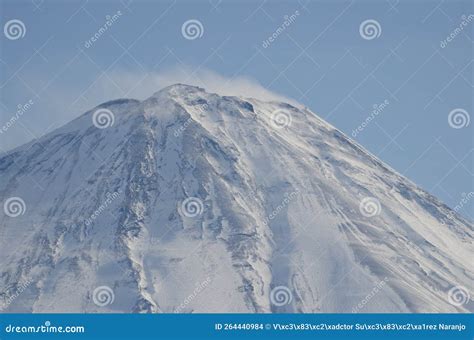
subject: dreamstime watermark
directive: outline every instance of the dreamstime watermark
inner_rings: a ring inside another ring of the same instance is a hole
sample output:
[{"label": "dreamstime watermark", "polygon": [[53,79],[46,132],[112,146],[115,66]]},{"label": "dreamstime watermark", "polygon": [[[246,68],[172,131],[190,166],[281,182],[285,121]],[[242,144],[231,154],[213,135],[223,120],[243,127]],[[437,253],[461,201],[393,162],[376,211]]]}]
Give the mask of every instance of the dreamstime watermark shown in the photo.
[{"label": "dreamstime watermark", "polygon": [[469,113],[465,110],[461,108],[456,108],[451,111],[448,115],[448,123],[452,128],[456,129],[460,129],[469,126],[470,122],[470,117]]},{"label": "dreamstime watermark", "polygon": [[111,15],[107,15],[105,18],[106,20],[104,24],[86,41],[84,43],[84,47],[88,49],[88,48],[92,47],[94,43],[98,41],[105,32],[115,23],[119,20],[122,15],[122,13],[119,9],[115,14]]},{"label": "dreamstime watermark", "polygon": [[21,116],[29,110],[34,103],[34,102],[31,98],[29,101],[24,104],[18,104],[16,113],[0,128],[0,134],[3,134],[19,120]]},{"label": "dreamstime watermark", "polygon": [[440,42],[440,47],[444,49],[451,42],[461,33],[462,33],[466,26],[467,27],[474,19],[474,15],[472,14],[471,14],[467,16],[466,15],[462,15],[461,20],[462,20],[460,24],[452,31],[450,33],[446,38]]},{"label": "dreamstime watermark", "polygon": [[263,48],[267,48],[290,26],[295,22],[300,13],[297,9],[293,14],[284,16],[284,20],[282,24],[265,40],[261,43]]},{"label": "dreamstime watermark", "polygon": [[386,276],[382,281],[378,282],[370,292],[366,295],[364,299],[355,306],[352,309],[352,313],[357,313],[366,306],[369,301],[375,296],[379,293],[389,280]]},{"label": "dreamstime watermark", "polygon": [[448,291],[447,296],[448,302],[453,305],[459,307],[463,305],[468,303],[471,299],[470,293],[466,287],[457,285],[453,287]]},{"label": "dreamstime watermark", "polygon": [[25,326],[24,324],[20,326],[10,324],[5,327],[5,332],[15,334],[38,334],[69,333],[85,333],[85,326],[53,326],[50,321],[45,321],[43,325],[29,325]]},{"label": "dreamstime watermark", "polygon": [[188,40],[194,40],[202,37],[204,33],[204,29],[203,25],[199,20],[195,19],[190,19],[183,23],[182,27],[181,28],[181,32],[183,37]]},{"label": "dreamstime watermark", "polygon": [[120,189],[117,191],[112,193],[108,192],[105,194],[106,198],[102,204],[91,214],[91,216],[86,219],[84,223],[87,226],[91,225],[95,219],[96,219],[102,214],[105,209],[110,206],[113,201],[119,197],[122,191]]},{"label": "dreamstime watermark", "polygon": [[4,212],[7,216],[12,217],[17,217],[24,214],[26,211],[26,206],[25,202],[22,198],[18,197],[9,197],[4,203]]},{"label": "dreamstime watermark", "polygon": [[292,302],[293,296],[293,295],[290,289],[286,286],[276,286],[271,290],[270,295],[270,303],[278,307],[279,307],[290,304]]},{"label": "dreamstime watermark", "polygon": [[[461,199],[453,208],[447,215],[448,220],[454,221],[455,219],[455,213],[459,213],[463,208],[465,208],[474,197],[474,192],[472,191],[468,193],[463,193],[461,194],[462,198]],[[442,224],[444,225],[446,224],[443,220]]]},{"label": "dreamstime watermark", "polygon": [[386,108],[390,103],[387,99],[385,101],[380,104],[375,104],[373,105],[373,109],[370,114],[366,118],[357,128],[352,131],[352,138],[356,138],[358,134],[362,132],[370,123],[373,120],[386,109]]},{"label": "dreamstime watermark", "polygon": [[373,19],[369,19],[362,22],[359,27],[359,32],[361,37],[366,40],[372,40],[380,37],[382,32],[382,30],[381,26],[379,22]]},{"label": "dreamstime watermark", "polygon": [[22,281],[20,282],[16,288],[14,293],[10,295],[8,295],[4,301],[3,305],[0,306],[0,311],[6,310],[12,303],[15,299],[19,297],[21,293],[25,291],[32,283],[31,281],[27,279],[28,280]]},{"label": "dreamstime watermark", "polygon": [[272,212],[265,218],[264,223],[266,225],[268,225],[270,221],[271,221],[276,218],[276,217],[284,208],[288,206],[291,201],[295,199],[295,198],[299,193],[299,189],[296,189],[296,190],[289,193],[284,193],[284,198]]},{"label": "dreamstime watermark", "polygon": [[210,276],[209,278],[208,276],[205,280],[197,284],[196,283],[196,287],[191,294],[187,296],[184,300],[179,306],[175,308],[174,313],[179,313],[183,311],[186,307],[188,305],[207,287],[208,287],[211,282]]},{"label": "dreamstime watermark", "polygon": [[173,134],[175,138],[178,138],[187,128],[192,122],[193,120],[192,118],[188,118],[183,124],[180,124],[180,126],[174,129],[174,130]]},{"label": "dreamstime watermark", "polygon": [[[192,118],[188,118],[185,122],[178,127],[174,129],[174,130],[173,134],[175,138],[178,138],[187,128],[192,122],[193,120]],[[198,105],[194,108],[198,111],[202,113],[204,113],[208,108],[209,107],[207,103],[205,104]]]},{"label": "dreamstime watermark", "polygon": [[271,119],[272,124],[275,128],[280,129],[291,126],[292,121],[292,117],[290,113],[286,111],[281,109],[276,109],[278,110],[273,111]]},{"label": "dreamstime watermark", "polygon": [[21,20],[17,19],[13,19],[5,23],[4,28],[4,34],[8,40],[17,40],[23,38],[26,34],[26,27],[24,23]]},{"label": "dreamstime watermark", "polygon": [[115,295],[113,291],[110,287],[106,286],[100,286],[96,288],[95,288],[92,295],[92,299],[94,303],[95,304],[100,307],[103,307],[109,305],[113,303],[115,298]]},{"label": "dreamstime watermark", "polygon": [[374,197],[366,197],[361,200],[361,201],[359,205],[359,210],[362,215],[366,217],[373,217],[379,215],[381,211],[381,205],[378,199]]},{"label": "dreamstime watermark", "polygon": [[113,126],[113,125],[115,121],[115,116],[113,112],[111,110],[103,108],[101,108],[97,110],[93,113],[92,120],[94,126],[100,129],[104,129]]},{"label": "dreamstime watermark", "polygon": [[187,217],[196,217],[202,214],[204,209],[204,208],[202,200],[196,197],[189,197],[182,201],[182,202],[179,210],[181,214]]}]

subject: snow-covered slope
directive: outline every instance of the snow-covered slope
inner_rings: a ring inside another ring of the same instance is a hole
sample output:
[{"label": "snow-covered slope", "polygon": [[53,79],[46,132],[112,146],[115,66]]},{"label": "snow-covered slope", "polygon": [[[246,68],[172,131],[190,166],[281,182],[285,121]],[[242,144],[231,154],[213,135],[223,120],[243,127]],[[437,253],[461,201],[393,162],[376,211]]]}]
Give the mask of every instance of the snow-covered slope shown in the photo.
[{"label": "snow-covered slope", "polygon": [[467,312],[473,303],[458,303],[448,291],[454,287],[469,292],[473,286],[474,231],[472,223],[462,218],[436,199],[382,163],[343,134],[307,110],[286,104],[210,94],[197,87],[174,85],[160,91],[145,101],[117,100],[103,104],[50,134],[14,150],[0,158],[0,197],[3,207],[0,217],[0,309],[9,312],[374,312]]}]

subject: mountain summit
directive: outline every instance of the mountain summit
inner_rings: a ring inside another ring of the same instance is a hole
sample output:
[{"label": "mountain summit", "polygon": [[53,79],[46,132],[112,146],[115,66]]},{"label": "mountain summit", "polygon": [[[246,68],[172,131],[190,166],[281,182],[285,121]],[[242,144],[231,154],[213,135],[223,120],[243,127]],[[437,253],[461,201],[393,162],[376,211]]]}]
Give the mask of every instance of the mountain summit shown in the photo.
[{"label": "mountain summit", "polygon": [[[0,212],[0,310],[12,312],[449,312],[465,312],[473,308],[467,297],[474,278],[472,261],[474,233],[473,225],[374,157],[343,134],[308,110],[283,103],[216,95],[199,88],[180,84],[165,88],[144,101],[122,99],[104,103],[55,131],[13,150],[0,158],[0,192],[3,208]],[[464,294],[460,304],[459,291]]]}]

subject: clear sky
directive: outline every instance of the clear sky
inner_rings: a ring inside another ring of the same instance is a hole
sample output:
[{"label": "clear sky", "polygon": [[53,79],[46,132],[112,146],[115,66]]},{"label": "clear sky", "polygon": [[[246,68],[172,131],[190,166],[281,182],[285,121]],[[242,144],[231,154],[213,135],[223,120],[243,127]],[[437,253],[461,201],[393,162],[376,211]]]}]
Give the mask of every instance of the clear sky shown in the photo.
[{"label": "clear sky", "polygon": [[[143,99],[170,82],[196,83],[214,91],[231,84],[227,91],[248,95],[264,88],[300,102],[354,139],[392,167],[472,220],[474,215],[474,199],[463,204],[463,197],[473,191],[474,156],[473,139],[473,47],[474,13],[472,1],[259,1],[206,0],[202,1],[91,1],[1,0],[0,75],[0,151],[4,152],[60,126],[102,102],[121,97]],[[193,20],[187,30],[182,27],[189,20]],[[11,124],[14,115],[20,117]]]}]

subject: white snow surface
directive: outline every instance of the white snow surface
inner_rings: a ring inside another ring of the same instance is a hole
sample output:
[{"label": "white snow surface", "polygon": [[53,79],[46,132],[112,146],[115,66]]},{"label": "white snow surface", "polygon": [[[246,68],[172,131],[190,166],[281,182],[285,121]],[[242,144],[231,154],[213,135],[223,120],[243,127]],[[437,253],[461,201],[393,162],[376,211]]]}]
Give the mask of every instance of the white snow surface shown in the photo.
[{"label": "white snow surface", "polygon": [[[165,88],[144,101],[122,99],[105,103],[51,133],[11,151],[0,158],[0,196],[2,204],[10,197],[21,197],[27,206],[24,214],[13,218],[0,209],[0,310],[7,312],[195,312],[284,312],[293,313],[354,312],[470,312],[473,302],[457,306],[449,303],[448,290],[459,285],[473,292],[474,229],[472,224],[370,154],[352,140],[308,110],[283,103],[216,95],[197,87],[179,84]],[[114,125],[101,130],[92,124],[93,113],[100,108],[105,108],[114,113]],[[114,302],[102,307],[93,302],[93,291],[100,286],[110,286],[114,295]],[[194,217],[183,215],[181,203],[190,196],[202,201],[202,210]],[[277,286],[288,287],[292,300],[282,306],[271,302],[270,293]],[[376,216],[366,216],[360,212],[361,201],[369,196],[381,204]],[[276,111],[291,118],[291,124],[280,128],[272,121]],[[25,281],[30,282],[24,290],[18,287]]]}]

